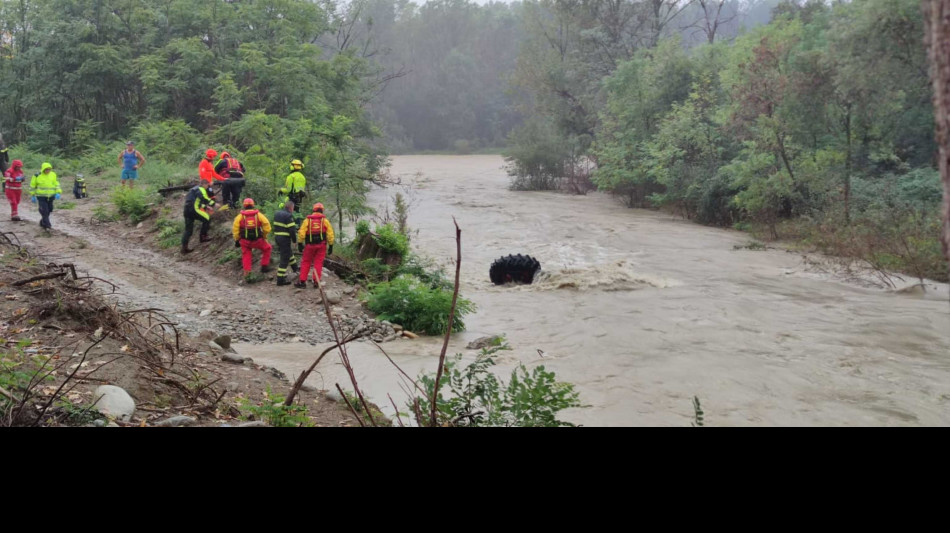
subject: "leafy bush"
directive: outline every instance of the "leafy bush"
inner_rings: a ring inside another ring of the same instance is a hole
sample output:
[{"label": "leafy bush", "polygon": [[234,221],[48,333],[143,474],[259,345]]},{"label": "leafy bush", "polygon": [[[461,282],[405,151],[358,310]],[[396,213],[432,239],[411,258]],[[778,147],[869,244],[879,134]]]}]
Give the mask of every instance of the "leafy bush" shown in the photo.
[{"label": "leafy bush", "polygon": [[[494,354],[508,347],[504,345],[483,350],[472,364],[461,369],[462,355],[458,353],[454,360],[447,360],[437,400],[437,410],[442,424],[461,425],[471,427],[489,426],[516,427],[572,427],[573,424],[557,419],[559,412],[569,408],[581,407],[579,395],[571,384],[558,382],[554,373],[546,371],[545,366],[539,366],[530,371],[522,364],[513,371],[507,385],[499,379],[489,370],[495,365]],[[435,374],[421,375],[420,382],[426,392],[426,398],[417,398],[424,413],[431,410],[430,400],[434,389]]]},{"label": "leafy bush", "polygon": [[107,205],[99,205],[93,208],[92,219],[98,222],[105,223],[118,221],[118,217],[116,213],[112,212]]},{"label": "leafy bush", "polygon": [[358,237],[364,237],[370,233],[370,223],[365,220],[359,220],[356,225],[356,233]]},{"label": "leafy bush", "polygon": [[234,249],[230,249],[222,255],[217,261],[217,265],[223,265],[234,262],[241,259],[242,255],[241,251]]},{"label": "leafy bush", "polygon": [[446,276],[444,269],[436,265],[433,261],[426,259],[411,253],[399,268],[398,274],[412,275],[428,285],[434,289],[453,290],[453,284]]},{"label": "leafy bush", "polygon": [[[363,296],[369,309],[378,315],[380,320],[388,320],[402,325],[409,330],[430,335],[444,334],[447,329],[453,294],[451,290],[430,287],[414,276],[402,275],[391,281],[372,285],[368,296]],[[476,306],[470,301],[459,296],[453,328],[454,332],[465,331],[463,316],[473,312]]]},{"label": "leafy bush", "polygon": [[151,207],[149,206],[146,193],[140,189],[130,189],[125,187],[119,186],[111,193],[111,200],[116,209],[117,215],[128,217],[132,223],[137,223],[143,221],[151,215]]},{"label": "leafy bush", "polygon": [[160,248],[164,249],[176,247],[180,244],[181,236],[184,230],[184,221],[178,220],[160,219],[156,225],[158,232],[158,243]]},{"label": "leafy bush", "polygon": [[409,241],[407,237],[399,232],[389,224],[375,228],[377,235],[374,240],[384,252],[394,253],[402,257],[406,257],[409,253]]},{"label": "leafy bush", "polygon": [[275,427],[308,427],[313,425],[308,415],[308,409],[305,405],[295,404],[288,406],[284,405],[285,397],[275,396],[268,385],[264,395],[264,400],[258,405],[248,399],[242,399],[239,408],[245,414],[241,417],[246,419],[252,416]]},{"label": "leafy bush", "polygon": [[387,281],[389,279],[391,272],[391,267],[380,260],[381,259],[371,258],[361,262],[362,269],[369,280],[373,282]]}]

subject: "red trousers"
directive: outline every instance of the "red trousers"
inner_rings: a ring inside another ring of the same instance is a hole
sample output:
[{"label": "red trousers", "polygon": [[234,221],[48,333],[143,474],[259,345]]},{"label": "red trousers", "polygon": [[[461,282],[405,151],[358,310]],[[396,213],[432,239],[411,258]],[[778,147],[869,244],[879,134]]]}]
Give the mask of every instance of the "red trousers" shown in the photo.
[{"label": "red trousers", "polygon": [[327,244],[325,242],[318,244],[310,244],[306,245],[303,254],[299,281],[306,282],[311,270],[311,265],[316,268],[318,280],[322,280],[323,265],[327,250]]},{"label": "red trousers", "polygon": [[241,239],[240,241],[242,252],[242,264],[244,272],[248,273],[252,270],[253,256],[252,249],[262,250],[263,254],[261,261],[261,267],[268,266],[270,263],[272,249],[272,245],[267,242],[266,239],[261,238],[256,240]]},{"label": "red trousers", "polygon": [[18,216],[18,206],[20,202],[22,190],[14,190],[8,188],[5,192],[8,200],[11,206],[11,217],[15,217]]}]

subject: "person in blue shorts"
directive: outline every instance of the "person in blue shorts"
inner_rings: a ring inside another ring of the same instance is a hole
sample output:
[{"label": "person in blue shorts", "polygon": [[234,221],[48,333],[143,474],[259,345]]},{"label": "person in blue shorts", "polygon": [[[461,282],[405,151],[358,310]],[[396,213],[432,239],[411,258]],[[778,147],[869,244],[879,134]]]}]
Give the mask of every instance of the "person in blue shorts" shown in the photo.
[{"label": "person in blue shorts", "polygon": [[138,170],[147,162],[140,152],[136,150],[134,142],[128,141],[126,144],[126,149],[119,156],[118,160],[122,168],[121,182],[123,186],[127,184],[130,189],[133,188],[134,180],[138,179]]}]

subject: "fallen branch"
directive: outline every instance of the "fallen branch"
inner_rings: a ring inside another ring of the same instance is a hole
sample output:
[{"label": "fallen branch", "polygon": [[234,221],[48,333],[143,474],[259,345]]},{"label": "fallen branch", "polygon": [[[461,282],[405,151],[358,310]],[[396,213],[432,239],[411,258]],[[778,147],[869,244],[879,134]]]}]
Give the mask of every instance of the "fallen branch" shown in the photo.
[{"label": "fallen branch", "polygon": [[453,216],[453,220],[456,230],[457,253],[456,272],[453,297],[450,314],[446,332],[433,389],[433,395],[431,399],[431,405],[430,422],[433,427],[438,425],[437,418],[437,402],[441,377],[444,372],[445,360],[454,324],[460,285],[460,277],[462,256],[461,239],[461,230]]},{"label": "fallen branch", "polygon": [[60,272],[58,273],[51,273],[34,276],[30,278],[18,281],[11,283],[11,286],[19,287],[24,285],[38,281],[60,278],[66,276],[67,272]]},{"label": "fallen branch", "polygon": [[347,398],[345,394],[339,384],[335,384],[337,389],[344,401],[351,411],[356,418],[361,427],[365,427],[365,425],[361,418],[358,414],[353,406]]},{"label": "fallen branch", "polygon": [[[313,364],[304,372],[300,375],[294,384],[285,401],[285,406],[291,406],[304,383],[324,357],[332,351],[341,346],[337,344],[323,351]],[[359,334],[343,341],[343,344],[347,344],[356,340],[364,336],[366,334]]]}]

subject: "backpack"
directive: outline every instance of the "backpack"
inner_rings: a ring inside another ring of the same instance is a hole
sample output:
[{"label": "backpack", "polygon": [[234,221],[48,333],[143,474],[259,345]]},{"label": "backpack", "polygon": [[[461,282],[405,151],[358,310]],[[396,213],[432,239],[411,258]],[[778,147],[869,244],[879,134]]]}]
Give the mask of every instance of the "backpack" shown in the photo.
[{"label": "backpack", "polygon": [[307,216],[308,224],[308,228],[306,236],[306,244],[318,244],[324,242],[326,238],[324,223],[325,216],[318,214]]},{"label": "backpack", "polygon": [[242,219],[240,223],[240,232],[243,238],[247,240],[256,240],[261,237],[260,224],[260,220],[258,216],[259,211],[246,211],[241,213]]}]

